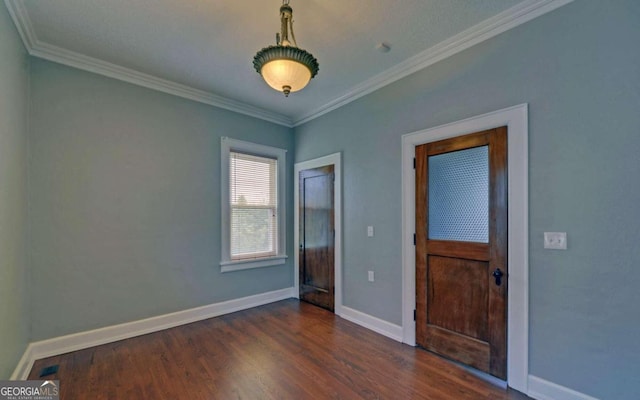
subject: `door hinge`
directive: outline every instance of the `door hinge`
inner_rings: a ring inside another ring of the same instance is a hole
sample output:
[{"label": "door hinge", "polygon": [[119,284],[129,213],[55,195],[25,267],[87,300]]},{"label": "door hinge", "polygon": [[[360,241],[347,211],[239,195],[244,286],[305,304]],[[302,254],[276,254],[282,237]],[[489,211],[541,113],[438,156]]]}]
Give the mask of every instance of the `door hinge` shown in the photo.
[{"label": "door hinge", "polygon": [[414,156],[413,161],[413,169],[416,169],[416,159]]},{"label": "door hinge", "polygon": [[414,309],[413,312],[413,320],[416,321],[416,315],[417,317],[416,309]]},{"label": "door hinge", "polygon": [[413,243],[415,247],[417,243],[416,237],[416,235],[414,232],[413,237]]}]

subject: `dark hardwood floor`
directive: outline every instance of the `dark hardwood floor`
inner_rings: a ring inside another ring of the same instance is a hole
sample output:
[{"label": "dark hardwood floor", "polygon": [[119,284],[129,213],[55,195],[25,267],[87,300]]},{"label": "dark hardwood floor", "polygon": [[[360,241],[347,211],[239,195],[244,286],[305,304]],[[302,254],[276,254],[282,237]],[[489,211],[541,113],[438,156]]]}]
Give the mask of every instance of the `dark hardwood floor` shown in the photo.
[{"label": "dark hardwood floor", "polygon": [[419,399],[452,399],[520,400],[529,398],[518,392],[501,389],[474,376],[465,370],[426,351],[398,343],[336,316],[330,312],[292,299],[101,346],[36,361],[29,377],[36,380],[42,368],[54,364],[59,364],[59,372],[46,378],[60,380],[61,400],[112,399]]}]

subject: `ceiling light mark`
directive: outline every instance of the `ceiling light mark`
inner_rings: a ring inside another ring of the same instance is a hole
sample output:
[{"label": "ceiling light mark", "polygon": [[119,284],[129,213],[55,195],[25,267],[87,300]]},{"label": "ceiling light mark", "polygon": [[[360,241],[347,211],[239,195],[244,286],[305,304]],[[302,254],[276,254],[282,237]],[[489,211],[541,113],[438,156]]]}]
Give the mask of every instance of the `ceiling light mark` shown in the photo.
[{"label": "ceiling light mark", "polygon": [[385,42],[380,42],[380,43],[376,45],[376,49],[382,53],[387,53],[391,50],[391,46],[389,43]]}]

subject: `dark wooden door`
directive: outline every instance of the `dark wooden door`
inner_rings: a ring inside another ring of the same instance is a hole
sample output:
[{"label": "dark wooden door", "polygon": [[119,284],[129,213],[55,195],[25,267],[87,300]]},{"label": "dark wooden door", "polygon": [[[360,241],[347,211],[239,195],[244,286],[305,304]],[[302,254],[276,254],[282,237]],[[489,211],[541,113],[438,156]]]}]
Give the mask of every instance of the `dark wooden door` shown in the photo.
[{"label": "dark wooden door", "polygon": [[416,147],[416,340],[419,346],[506,380],[506,308],[508,272],[507,257],[507,127],[490,130],[426,144]]},{"label": "dark wooden door", "polygon": [[299,249],[299,275],[300,299],[324,308],[334,311],[334,254],[335,250],[334,219],[334,169],[333,165],[300,171],[299,176]]}]

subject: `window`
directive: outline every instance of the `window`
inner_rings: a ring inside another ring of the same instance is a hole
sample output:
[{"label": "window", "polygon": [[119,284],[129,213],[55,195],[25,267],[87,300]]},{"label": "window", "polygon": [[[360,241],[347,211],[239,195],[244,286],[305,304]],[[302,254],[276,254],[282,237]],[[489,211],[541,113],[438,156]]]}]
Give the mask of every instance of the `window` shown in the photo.
[{"label": "window", "polygon": [[252,259],[277,255],[277,159],[231,151],[229,176],[230,182],[230,249],[231,260]]},{"label": "window", "polygon": [[222,216],[222,252],[221,271],[224,272],[282,264],[286,260],[284,223],[285,219],[284,195],[285,191],[284,178],[286,150],[226,138],[222,138],[221,146],[222,174],[221,202]]}]

